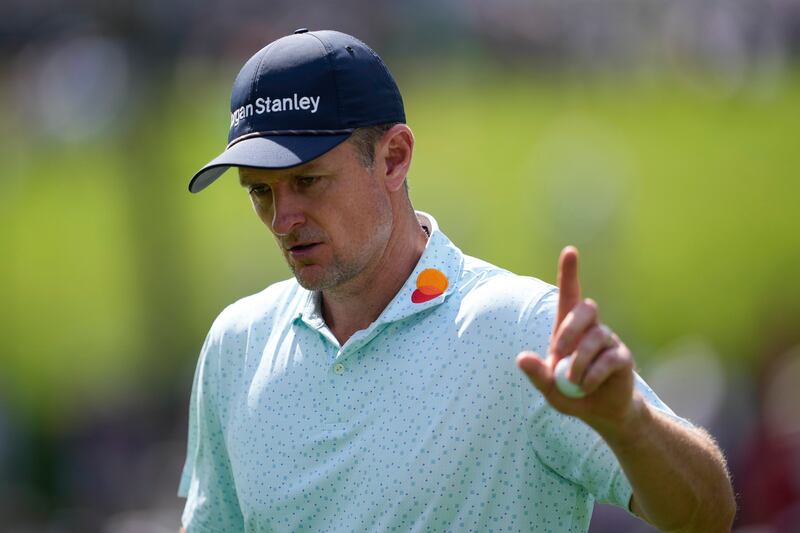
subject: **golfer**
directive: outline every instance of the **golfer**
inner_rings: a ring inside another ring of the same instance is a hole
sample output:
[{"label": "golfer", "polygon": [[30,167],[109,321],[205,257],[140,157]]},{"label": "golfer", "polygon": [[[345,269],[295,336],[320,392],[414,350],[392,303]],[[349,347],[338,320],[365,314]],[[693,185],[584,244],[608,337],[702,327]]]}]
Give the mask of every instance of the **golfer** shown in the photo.
[{"label": "golfer", "polygon": [[[615,504],[664,531],[728,532],[734,518],[735,504],[723,456],[707,433],[673,413],[634,371],[633,355],[618,336],[602,323],[597,303],[580,295],[577,249],[565,247],[558,262],[558,286],[512,273],[465,254],[444,233],[433,216],[413,209],[405,184],[415,148],[399,91],[383,61],[361,41],[339,32],[301,30],[266,45],[246,63],[233,84],[228,148],[194,175],[188,188],[196,194],[233,166],[259,218],[272,233],[294,276],[227,306],[213,323],[200,353],[191,395],[188,452],[178,494],[187,498],[181,522],[188,533],[218,532],[377,531],[587,531],[595,501]],[[567,382],[556,380],[556,364],[568,357]]]}]

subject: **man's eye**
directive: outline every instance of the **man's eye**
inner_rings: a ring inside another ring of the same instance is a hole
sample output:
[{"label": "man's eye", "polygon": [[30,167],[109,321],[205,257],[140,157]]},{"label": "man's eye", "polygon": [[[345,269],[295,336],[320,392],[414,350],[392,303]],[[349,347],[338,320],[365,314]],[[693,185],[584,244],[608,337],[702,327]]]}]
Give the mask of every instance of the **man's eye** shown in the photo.
[{"label": "man's eye", "polygon": [[250,191],[248,191],[252,194],[254,194],[257,196],[261,196],[270,192],[270,188],[268,186],[262,185],[255,185],[250,187]]},{"label": "man's eye", "polygon": [[302,177],[298,177],[297,180],[298,184],[303,187],[308,187],[312,185],[317,182],[318,178],[319,177],[313,176],[304,176]]}]

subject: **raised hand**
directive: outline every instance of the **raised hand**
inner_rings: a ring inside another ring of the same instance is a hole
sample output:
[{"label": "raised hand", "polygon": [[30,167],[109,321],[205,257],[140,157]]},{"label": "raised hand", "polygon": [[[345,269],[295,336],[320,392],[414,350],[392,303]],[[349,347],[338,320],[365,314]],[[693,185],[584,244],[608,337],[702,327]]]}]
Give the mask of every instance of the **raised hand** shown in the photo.
[{"label": "raised hand", "polygon": [[[559,261],[558,272],[559,299],[557,314],[547,356],[543,359],[533,352],[522,352],[516,357],[518,366],[554,408],[566,414],[579,417],[591,425],[622,423],[629,413],[634,402],[633,373],[633,358],[627,347],[604,325],[599,322],[597,303],[590,299],[582,299],[578,273],[578,252],[576,248],[569,246],[562,250]],[[579,399],[565,396],[556,386],[555,369],[560,360],[569,357],[573,359],[566,376],[586,394]]]}]

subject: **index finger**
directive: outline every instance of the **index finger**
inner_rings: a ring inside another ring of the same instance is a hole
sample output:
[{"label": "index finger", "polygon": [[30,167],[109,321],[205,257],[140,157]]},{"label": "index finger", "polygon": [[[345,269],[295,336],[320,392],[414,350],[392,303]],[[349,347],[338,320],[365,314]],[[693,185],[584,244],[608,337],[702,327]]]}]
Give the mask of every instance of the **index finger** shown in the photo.
[{"label": "index finger", "polygon": [[573,246],[567,246],[561,252],[559,260],[558,277],[559,294],[558,311],[555,325],[553,332],[557,331],[560,325],[566,316],[581,300],[581,293],[580,284],[578,278],[578,250]]}]

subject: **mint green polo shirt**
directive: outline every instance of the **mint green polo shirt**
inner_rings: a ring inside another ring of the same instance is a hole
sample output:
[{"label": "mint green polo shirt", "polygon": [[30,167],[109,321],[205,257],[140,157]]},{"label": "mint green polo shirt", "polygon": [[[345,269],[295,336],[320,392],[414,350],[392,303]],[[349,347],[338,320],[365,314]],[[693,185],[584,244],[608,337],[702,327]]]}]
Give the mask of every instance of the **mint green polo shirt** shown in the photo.
[{"label": "mint green polo shirt", "polygon": [[[191,395],[188,452],[178,494],[187,498],[182,520],[187,532],[393,531],[587,531],[595,500],[627,508],[633,490],[606,443],[582,421],[555,412],[515,365],[516,354],[525,349],[546,353],[557,307],[557,288],[537,279],[517,275],[462,253],[440,230],[430,214],[417,213],[432,232],[419,263],[399,292],[373,323],[340,345],[321,317],[317,294],[304,289],[293,279],[277,283],[226,308],[213,323],[200,354]],[[654,407],[675,416],[637,375],[636,386]]]}]

